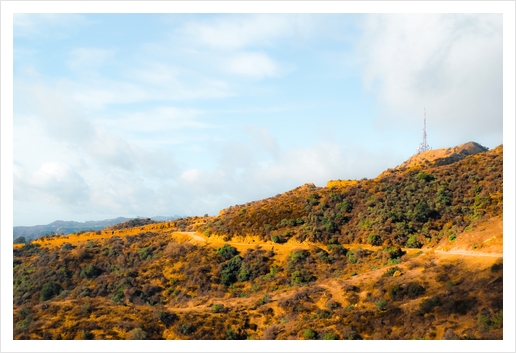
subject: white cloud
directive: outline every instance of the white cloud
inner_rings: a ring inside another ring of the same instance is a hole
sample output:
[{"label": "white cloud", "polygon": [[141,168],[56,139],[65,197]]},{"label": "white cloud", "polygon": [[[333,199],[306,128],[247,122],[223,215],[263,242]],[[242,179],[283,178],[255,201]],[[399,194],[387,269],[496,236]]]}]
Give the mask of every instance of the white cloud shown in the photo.
[{"label": "white cloud", "polygon": [[21,109],[28,109],[38,113],[33,116],[38,116],[44,123],[48,135],[58,140],[75,144],[90,140],[94,133],[94,129],[90,122],[86,119],[81,109],[69,94],[69,86],[67,82],[60,82],[57,86],[52,88],[47,85],[37,82],[33,84],[23,81],[16,82],[21,97],[19,104],[26,106]]},{"label": "white cloud", "polygon": [[185,36],[188,42],[201,46],[207,46],[213,48],[225,50],[234,50],[252,46],[265,45],[274,45],[277,39],[289,37],[295,35],[302,36],[306,36],[310,33],[315,21],[313,17],[309,15],[271,15],[252,14],[233,16],[235,15],[219,16],[211,21],[194,21],[187,23],[181,30],[181,34]]},{"label": "white cloud", "polygon": [[70,52],[70,58],[68,61],[69,66],[73,69],[78,70],[89,68],[95,68],[100,66],[104,64],[108,60],[113,58],[115,54],[114,50],[109,49],[89,48],[76,48]]},{"label": "white cloud", "polygon": [[252,78],[261,78],[278,76],[280,73],[280,69],[279,65],[266,54],[258,52],[241,52],[230,56],[224,64],[228,72],[239,75]]},{"label": "white cloud", "polygon": [[84,16],[80,14],[50,13],[15,13],[13,17],[14,35],[16,37],[46,37],[63,38],[69,36],[74,28],[88,23],[87,22]]},{"label": "white cloud", "polygon": [[200,128],[202,129],[215,127],[213,125],[202,122],[195,119],[203,113],[200,109],[188,108],[183,109],[170,106],[164,106],[162,107],[157,107],[146,112],[140,112],[130,113],[120,118],[123,121],[115,120],[110,121],[109,124],[117,125],[123,130],[127,130],[137,132],[160,132],[177,130],[183,128]]},{"label": "white cloud", "polygon": [[395,15],[367,15],[363,30],[363,35],[357,46],[357,52],[362,59],[365,87],[377,92],[391,113],[382,115],[388,122],[399,126],[416,121],[420,125],[424,105],[427,107],[429,127],[433,132],[434,141],[443,146],[450,146],[462,143],[474,138],[483,139],[477,142],[488,144],[485,140],[500,140],[502,132],[502,15],[490,14],[467,15],[442,14]]},{"label": "white cloud", "polygon": [[[69,164],[61,162],[46,162],[36,172],[28,172],[17,166],[14,171],[15,198],[27,199],[27,194],[31,192],[36,192],[42,195],[42,196],[47,203],[58,203],[74,205],[87,203],[89,198],[89,188],[82,176],[72,168]],[[19,194],[23,189],[23,194]]]},{"label": "white cloud", "polygon": [[280,150],[279,146],[276,140],[269,132],[268,127],[264,126],[265,127],[259,127],[252,125],[247,125],[245,128],[245,132],[252,136],[254,143],[265,150],[274,158],[278,157]]}]

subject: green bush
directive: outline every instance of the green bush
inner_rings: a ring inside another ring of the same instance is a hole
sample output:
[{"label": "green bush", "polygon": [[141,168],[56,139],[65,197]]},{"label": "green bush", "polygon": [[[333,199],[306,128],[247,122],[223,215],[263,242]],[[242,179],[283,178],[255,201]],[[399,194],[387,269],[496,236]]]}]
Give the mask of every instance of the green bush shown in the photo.
[{"label": "green bush", "polygon": [[62,288],[61,286],[53,281],[49,281],[49,282],[45,284],[41,290],[40,295],[40,301],[45,301],[50,299],[57,295],[61,292]]},{"label": "green bush", "polygon": [[380,300],[376,302],[375,301],[375,306],[376,306],[378,310],[383,311],[386,309],[387,305],[387,301],[385,300]]},{"label": "green bush", "polygon": [[280,243],[280,244],[285,242],[285,239],[281,236],[277,235],[273,235],[271,238],[271,240],[275,243]]},{"label": "green bush", "polygon": [[435,307],[440,305],[441,302],[439,297],[438,296],[434,296],[434,297],[424,300],[420,305],[419,313],[421,314],[425,314],[429,312],[435,308]]},{"label": "green bush", "polygon": [[33,321],[29,319],[31,318],[25,318],[25,319],[18,321],[15,326],[16,331],[23,332],[23,331],[27,331],[32,322]]},{"label": "green bush", "polygon": [[423,181],[429,182],[435,179],[435,176],[431,174],[428,174],[424,172],[419,172],[415,177],[416,180],[420,181],[425,180]]},{"label": "green bush", "polygon": [[486,314],[479,313],[477,316],[477,320],[479,329],[485,331],[490,330],[494,328],[498,328],[503,326],[503,312],[501,309],[497,314],[493,315],[489,314],[490,313]]},{"label": "green bush", "polygon": [[221,272],[221,280],[222,284],[228,286],[236,282],[240,271],[242,266],[242,259],[238,254],[232,258],[226,263],[222,265],[223,270]]},{"label": "green bush", "polygon": [[385,247],[383,250],[383,252],[387,254],[390,259],[393,259],[401,257],[404,253],[401,248],[397,247]]},{"label": "green bush", "polygon": [[234,340],[238,339],[237,333],[232,329],[231,328],[227,330],[226,331],[226,339],[229,340]]},{"label": "green bush", "polygon": [[147,337],[147,333],[140,328],[138,327],[132,330],[127,333],[127,339],[130,340],[145,340]]},{"label": "green bush", "polygon": [[96,277],[100,275],[102,271],[94,265],[92,263],[81,270],[80,275],[81,278],[91,278]]},{"label": "green bush", "polygon": [[416,283],[410,283],[407,288],[407,293],[410,298],[415,298],[419,296],[425,292],[425,288],[420,285]]},{"label": "green bush", "polygon": [[421,248],[423,244],[421,244],[418,240],[416,235],[413,235],[409,237],[405,245],[409,248]]},{"label": "green bush", "polygon": [[384,274],[383,276],[386,277],[392,277],[396,271],[402,271],[396,266],[389,268]]},{"label": "green bush", "polygon": [[223,311],[224,309],[224,305],[222,304],[213,304],[212,307],[212,312],[215,313],[219,313]]},{"label": "green bush", "polygon": [[238,253],[237,249],[228,244],[224,244],[222,247],[218,248],[216,252],[217,254],[218,255],[222,257],[226,260],[228,260],[232,258],[238,254]]},{"label": "green bush", "polygon": [[289,255],[289,263],[290,263],[294,264],[302,261],[306,259],[309,255],[308,251],[304,250],[299,250],[297,251],[292,251]]},{"label": "green bush", "polygon": [[331,333],[325,333],[323,337],[323,340],[336,340],[336,338],[335,334]]},{"label": "green bush", "polygon": [[448,238],[450,242],[453,242],[456,238],[456,234],[450,234]]},{"label": "green bush", "polygon": [[391,297],[394,297],[398,295],[401,291],[401,287],[399,285],[395,285],[389,289],[389,294],[390,292]]},{"label": "green bush", "polygon": [[377,246],[378,246],[382,244],[382,240],[380,236],[376,234],[370,234],[367,239],[367,242],[372,245]]},{"label": "green bush", "polygon": [[185,335],[190,335],[194,330],[194,326],[190,324],[186,323],[182,324],[180,324],[177,329],[180,334]]},{"label": "green bush", "polygon": [[62,250],[67,251],[71,250],[75,247],[72,244],[68,243],[64,243],[61,248]]},{"label": "green bush", "polygon": [[316,339],[316,332],[310,329],[306,329],[303,333],[303,337],[308,340],[312,340]]},{"label": "green bush", "polygon": [[310,282],[313,278],[313,277],[310,272],[305,269],[300,269],[302,270],[295,271],[292,273],[291,278],[291,284],[294,285],[302,284]]},{"label": "green bush", "polygon": [[145,247],[138,250],[138,254],[141,260],[144,260],[151,256],[152,252],[152,251],[149,247]]},{"label": "green bush", "polygon": [[81,339],[84,340],[91,340],[95,337],[94,336],[89,330],[82,330],[81,333]]},{"label": "green bush", "polygon": [[168,327],[169,326],[177,319],[177,315],[176,314],[161,310],[159,310],[158,313],[158,318],[164,325]]}]

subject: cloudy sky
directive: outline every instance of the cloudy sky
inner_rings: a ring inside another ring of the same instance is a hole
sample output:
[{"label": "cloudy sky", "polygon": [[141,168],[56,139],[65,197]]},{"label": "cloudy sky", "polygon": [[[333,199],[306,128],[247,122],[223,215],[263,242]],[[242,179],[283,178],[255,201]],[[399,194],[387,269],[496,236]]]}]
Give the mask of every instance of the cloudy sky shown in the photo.
[{"label": "cloudy sky", "polygon": [[275,195],[309,182],[323,187],[329,179],[373,178],[388,167],[395,167],[414,154],[422,136],[423,112],[426,106],[429,144],[434,148],[446,148],[473,140],[492,149],[502,143],[502,14],[424,14],[418,15],[358,14],[14,14],[14,226],[44,224],[60,219],[82,221],[119,217],[217,214],[221,208]]}]

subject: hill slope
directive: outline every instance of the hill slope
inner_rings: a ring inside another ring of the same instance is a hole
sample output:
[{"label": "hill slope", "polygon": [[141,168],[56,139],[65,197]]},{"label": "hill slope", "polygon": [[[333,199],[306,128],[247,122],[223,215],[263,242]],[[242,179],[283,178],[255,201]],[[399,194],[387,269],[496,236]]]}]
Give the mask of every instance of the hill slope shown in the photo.
[{"label": "hill slope", "polygon": [[279,239],[279,242],[288,240],[327,243],[333,240],[344,244],[353,243],[370,243],[414,247],[437,243],[443,237],[455,235],[481,218],[502,214],[503,147],[470,155],[465,154],[474,152],[477,144],[467,144],[455,149],[459,154],[439,154],[446,157],[437,159],[442,165],[421,165],[417,162],[421,156],[412,158],[404,164],[409,167],[388,170],[375,179],[350,182],[337,186],[318,188],[309,184],[271,198],[231,207],[222,211],[220,215],[199,229],[206,234],[224,235],[228,239],[235,236],[257,236],[262,240]]},{"label": "hill slope", "polygon": [[272,198],[232,207],[223,211],[216,217],[192,217],[162,223],[140,224],[132,228],[121,227],[66,236],[43,237],[29,244],[14,246],[13,275],[14,339],[503,339],[502,168],[503,146],[446,165],[389,171],[373,180],[362,180],[341,187],[319,188],[308,184]]}]

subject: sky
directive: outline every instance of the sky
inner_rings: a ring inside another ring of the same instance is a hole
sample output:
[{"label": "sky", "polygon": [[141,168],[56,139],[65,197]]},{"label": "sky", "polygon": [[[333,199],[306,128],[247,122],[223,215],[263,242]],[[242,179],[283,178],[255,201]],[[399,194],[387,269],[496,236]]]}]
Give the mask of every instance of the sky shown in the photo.
[{"label": "sky", "polygon": [[386,169],[397,166],[414,154],[421,141],[424,112],[426,108],[428,142],[434,149],[452,147],[473,140],[491,149],[503,143],[502,90],[502,14],[32,14],[18,13],[14,15],[13,78],[14,226],[46,224],[56,220],[85,221],[121,217],[218,214],[222,208],[270,197],[307,183],[325,187],[327,180],[373,178]]}]

